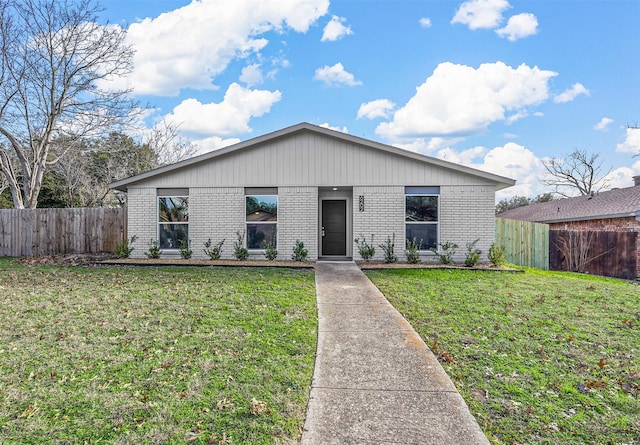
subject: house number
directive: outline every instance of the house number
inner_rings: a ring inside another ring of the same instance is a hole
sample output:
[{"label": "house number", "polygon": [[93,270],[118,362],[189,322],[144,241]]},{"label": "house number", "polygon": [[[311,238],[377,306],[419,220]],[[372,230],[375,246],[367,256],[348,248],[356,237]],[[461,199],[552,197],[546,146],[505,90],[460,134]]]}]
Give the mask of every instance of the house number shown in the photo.
[{"label": "house number", "polygon": [[364,212],[364,197],[363,195],[359,195],[359,210],[360,212]]}]

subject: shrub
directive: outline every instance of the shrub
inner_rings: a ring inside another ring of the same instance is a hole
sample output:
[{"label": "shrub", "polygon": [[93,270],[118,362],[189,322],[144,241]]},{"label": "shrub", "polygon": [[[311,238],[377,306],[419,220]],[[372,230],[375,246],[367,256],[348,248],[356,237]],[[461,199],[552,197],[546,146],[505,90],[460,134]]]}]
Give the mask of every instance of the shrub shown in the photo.
[{"label": "shrub", "polygon": [[276,249],[275,243],[272,241],[266,241],[264,242],[265,250],[265,255],[268,260],[275,260],[277,257],[278,253]]},{"label": "shrub", "polygon": [[433,247],[428,250],[432,251],[435,254],[441,263],[446,265],[454,263],[453,262],[452,258],[455,253],[458,246],[458,244],[448,241],[444,243],[437,243],[440,248],[439,251],[437,248]]},{"label": "shrub", "polygon": [[117,246],[115,254],[120,258],[129,258],[131,254],[134,249],[131,245],[137,240],[137,236],[133,235],[130,239],[125,239],[122,243]]},{"label": "shrub", "polygon": [[488,258],[492,265],[498,267],[504,265],[506,262],[505,253],[506,247],[502,245],[498,245],[494,242],[491,246],[488,252]]},{"label": "shrub", "polygon": [[296,240],[296,243],[294,247],[292,256],[292,260],[297,261],[306,261],[308,255],[308,251],[304,248],[304,244],[302,241]]},{"label": "shrub", "polygon": [[204,247],[203,252],[212,260],[217,260],[221,258],[222,251],[222,247],[225,241],[224,239],[213,246],[210,238],[204,243]]},{"label": "shrub", "polygon": [[466,244],[467,250],[464,263],[466,267],[471,267],[475,266],[478,262],[480,258],[480,253],[475,247],[479,240],[479,238],[475,240]]},{"label": "shrub", "polygon": [[193,251],[190,247],[190,242],[186,240],[180,240],[179,244],[179,248],[180,254],[183,259],[190,259],[193,253]]},{"label": "shrub", "polygon": [[418,242],[416,238],[411,239],[413,240],[406,240],[406,252],[407,262],[412,264],[416,264],[420,262],[419,250],[420,250],[423,241],[422,239]]},{"label": "shrub", "polygon": [[143,254],[149,259],[159,259],[160,257],[161,249],[157,240],[151,240],[149,244],[149,247],[148,251]]},{"label": "shrub", "polygon": [[237,239],[234,244],[234,255],[237,260],[247,260],[249,256],[248,249],[244,245],[244,232],[236,231]]},{"label": "shrub", "polygon": [[384,254],[384,262],[388,264],[397,262],[398,258],[394,253],[395,243],[395,232],[392,237],[387,237],[387,238],[384,244],[380,244],[379,247],[383,250]]},{"label": "shrub", "polygon": [[[354,240],[357,246],[359,254],[364,261],[368,261],[374,256],[375,252],[375,247],[367,243],[366,238],[361,234],[362,240],[359,237]],[[372,233],[371,238],[371,243],[373,243],[374,236]]]}]

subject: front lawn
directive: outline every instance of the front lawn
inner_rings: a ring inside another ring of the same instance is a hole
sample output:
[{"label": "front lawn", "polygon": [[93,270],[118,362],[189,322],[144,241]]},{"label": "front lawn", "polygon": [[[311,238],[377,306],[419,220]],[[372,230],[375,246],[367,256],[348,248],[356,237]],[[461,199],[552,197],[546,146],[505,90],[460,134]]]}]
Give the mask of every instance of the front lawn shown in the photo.
[{"label": "front lawn", "polygon": [[111,443],[290,444],[299,442],[313,372],[316,344],[315,286],[312,270],[252,268],[137,268],[23,267],[8,259],[0,259],[0,443]]},{"label": "front lawn", "polygon": [[634,283],[567,273],[528,270],[523,274],[454,270],[387,270],[366,272],[369,277],[391,302],[410,322],[439,358],[492,443],[503,444],[640,444],[640,287]]}]

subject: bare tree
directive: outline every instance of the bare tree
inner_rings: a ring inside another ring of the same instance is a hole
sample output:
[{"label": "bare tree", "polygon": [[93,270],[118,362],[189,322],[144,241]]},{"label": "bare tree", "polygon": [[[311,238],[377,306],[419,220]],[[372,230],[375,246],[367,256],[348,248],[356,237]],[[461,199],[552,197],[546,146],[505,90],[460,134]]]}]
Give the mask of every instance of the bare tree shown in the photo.
[{"label": "bare tree", "polygon": [[0,137],[4,138],[7,144],[0,146],[0,171],[5,175],[15,208],[36,208],[45,170],[65,153],[64,149],[53,156],[50,150],[52,139],[64,137],[72,145],[76,140],[112,129],[125,122],[136,106],[126,90],[115,90],[108,87],[109,80],[128,74],[132,68],[133,49],[125,44],[125,30],[117,26],[97,24],[96,14],[101,10],[90,0],[0,0]]},{"label": "bare tree", "polygon": [[163,120],[152,129],[143,139],[143,144],[146,145],[155,153],[157,166],[162,166],[178,162],[194,156],[197,152],[197,147],[191,144],[189,140],[179,135],[179,125]]},{"label": "bare tree", "polygon": [[547,161],[542,162],[548,174],[540,181],[545,185],[553,187],[556,194],[566,197],[573,196],[575,191],[582,195],[589,195],[600,191],[609,187],[609,182],[605,177],[611,172],[610,168],[606,173],[602,174],[602,161],[599,161],[599,154],[589,154],[584,150],[576,149],[564,159],[560,158],[553,158]]}]

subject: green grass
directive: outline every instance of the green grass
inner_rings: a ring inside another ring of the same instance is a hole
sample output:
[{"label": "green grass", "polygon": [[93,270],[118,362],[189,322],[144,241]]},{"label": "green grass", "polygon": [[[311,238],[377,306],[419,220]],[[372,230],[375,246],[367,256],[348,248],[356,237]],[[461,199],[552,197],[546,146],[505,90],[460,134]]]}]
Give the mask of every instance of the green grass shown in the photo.
[{"label": "green grass", "polygon": [[313,370],[316,341],[315,285],[312,271],[262,268],[124,268],[24,267],[5,259],[0,262],[0,443],[115,443],[287,444],[299,442]]},{"label": "green grass", "polygon": [[640,444],[640,287],[634,283],[567,273],[528,270],[523,274],[454,270],[389,270],[366,272],[369,277],[414,327],[439,358],[492,443],[505,444]]}]

